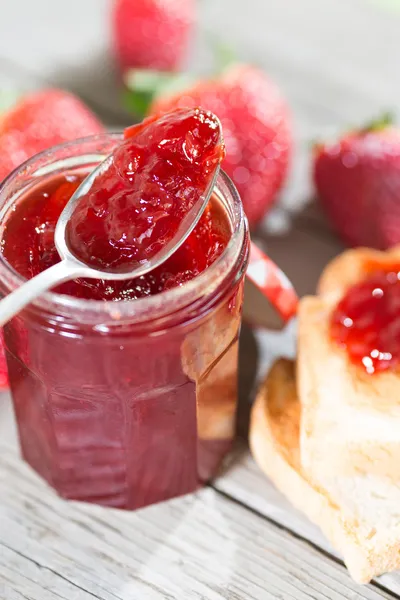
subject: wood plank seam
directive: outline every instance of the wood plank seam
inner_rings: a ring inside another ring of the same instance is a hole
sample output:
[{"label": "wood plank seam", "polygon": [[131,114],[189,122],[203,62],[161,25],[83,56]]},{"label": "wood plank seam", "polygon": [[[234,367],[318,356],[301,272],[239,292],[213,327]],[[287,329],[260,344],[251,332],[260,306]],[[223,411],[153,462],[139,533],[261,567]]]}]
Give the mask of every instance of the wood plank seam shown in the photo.
[{"label": "wood plank seam", "polygon": [[[41,570],[45,570],[51,573],[57,577],[63,580],[70,585],[81,591],[82,591],[91,596],[97,600],[102,600],[99,596],[75,583],[60,573],[51,568],[36,561],[36,560],[9,546],[0,539],[0,547],[3,547],[22,558],[31,562]],[[119,599],[123,600],[123,598]]]},{"label": "wood plank seam", "polygon": [[[343,561],[338,558],[319,546],[315,543],[275,520],[271,517],[264,514],[253,507],[248,505],[216,487],[211,483],[209,485],[213,490],[226,499],[257,516],[265,520],[273,526],[284,532],[303,543],[304,543],[326,558],[345,568]],[[370,585],[398,600],[400,600],[400,595],[390,590],[380,583],[374,580],[368,585]]]},{"label": "wood plank seam", "polygon": [[[201,549],[210,516],[217,519],[214,523],[219,541],[233,554],[226,563],[221,577],[219,566],[209,574],[208,569],[201,571],[199,594],[197,598],[221,599],[242,598],[248,600],[252,598],[303,598],[307,597],[337,600],[363,597],[362,588],[357,589],[347,577],[342,566],[332,562],[284,531],[280,534],[275,524],[260,520],[258,515],[244,510],[232,498],[223,498],[214,489],[203,490],[197,495],[166,503],[165,507],[171,527],[164,528],[160,513],[162,507],[145,510],[142,514],[109,511],[88,505],[81,505],[62,501],[53,494],[44,495],[40,482],[19,460],[14,451],[9,454],[3,444],[4,478],[12,483],[14,470],[18,470],[14,492],[5,494],[5,515],[9,520],[4,527],[13,542],[6,544],[25,554],[21,532],[29,526],[30,538],[38,543],[30,544],[30,555],[37,559],[40,545],[52,574],[62,572],[67,563],[60,563],[59,558],[63,557],[70,562],[69,569],[73,562],[83,591],[93,578],[107,581],[109,585],[91,595],[100,599],[125,597],[115,583],[118,579],[126,585],[126,573],[136,572],[134,583],[142,589],[153,587],[152,574],[155,565],[152,544],[144,546],[143,560],[138,562],[137,555],[140,544],[137,535],[154,538],[155,534],[165,548],[159,556],[165,561],[162,577],[168,581],[171,565],[175,571],[170,598],[188,598],[175,589],[179,582],[176,578],[177,572],[185,576],[184,585],[187,592],[187,578],[196,573],[210,549],[209,542]],[[118,538],[105,536],[94,525],[93,515],[101,515],[106,521],[114,519],[114,525],[119,524],[116,530]],[[200,556],[194,549],[187,563],[181,562],[188,548],[185,533],[194,515],[197,519],[196,535],[189,537],[190,546],[200,548]],[[58,546],[51,537],[49,545],[42,530],[44,526],[58,535],[66,534],[66,545]],[[66,552],[79,536],[75,526],[71,530],[70,523],[86,531],[78,548],[86,555],[75,554],[75,550]],[[370,587],[366,591],[366,597],[394,598],[391,594]],[[317,563],[326,563],[329,593],[325,593],[324,582]],[[245,566],[236,578],[236,572],[240,564],[235,558],[242,539],[246,548],[238,553]],[[110,551],[103,559],[99,553],[105,545],[112,549],[114,543],[119,550],[118,556]],[[58,529],[59,515],[66,512],[67,528]],[[248,576],[254,596],[249,595],[243,581]],[[159,586],[155,590],[158,599],[168,597]],[[17,520],[20,531],[15,532],[10,519]],[[246,545],[247,519],[251,532]],[[300,548],[293,548],[301,545],[305,557],[300,559]],[[187,523],[183,529],[177,529],[176,524]],[[171,551],[177,555],[169,559]],[[141,597],[155,598],[155,594]],[[45,516],[51,517],[48,524]],[[182,511],[186,517],[182,522]]]}]

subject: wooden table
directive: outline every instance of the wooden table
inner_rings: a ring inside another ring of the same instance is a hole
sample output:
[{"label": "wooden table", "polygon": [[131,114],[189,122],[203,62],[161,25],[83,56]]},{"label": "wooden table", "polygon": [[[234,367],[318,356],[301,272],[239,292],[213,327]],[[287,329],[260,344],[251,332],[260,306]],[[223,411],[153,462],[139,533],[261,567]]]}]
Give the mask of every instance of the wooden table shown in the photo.
[{"label": "wooden table", "polygon": [[[6,394],[0,398],[0,598],[10,600],[139,600],[174,599],[235,600],[280,598],[285,600],[383,598],[400,597],[400,575],[386,575],[365,588],[352,583],[340,560],[316,528],[290,506],[256,467],[244,442],[239,442],[232,459],[214,483],[196,494],[131,513],[60,500],[19,458],[10,401]],[[291,180],[280,204],[255,238],[286,271],[301,294],[312,292],[322,267],[341,247],[310,201],[309,152],[311,141],[344,127],[362,122],[388,108],[398,109],[400,97],[400,16],[387,3],[358,0],[203,0],[199,5],[202,26],[235,42],[240,58],[261,64],[280,83],[293,108],[297,149]],[[64,3],[51,0],[9,0],[2,3],[0,25],[0,83],[3,89],[8,86],[26,88],[39,86],[43,80],[79,91],[112,125],[123,124],[128,118],[118,109],[114,74],[107,53],[107,0],[70,0]],[[293,354],[294,329],[282,333],[242,328],[240,432],[245,433],[249,407],[257,379],[266,372],[273,354]],[[261,324],[269,325],[270,311],[249,291],[245,310]],[[198,39],[193,62],[196,69],[205,69],[209,60],[204,34]]]}]

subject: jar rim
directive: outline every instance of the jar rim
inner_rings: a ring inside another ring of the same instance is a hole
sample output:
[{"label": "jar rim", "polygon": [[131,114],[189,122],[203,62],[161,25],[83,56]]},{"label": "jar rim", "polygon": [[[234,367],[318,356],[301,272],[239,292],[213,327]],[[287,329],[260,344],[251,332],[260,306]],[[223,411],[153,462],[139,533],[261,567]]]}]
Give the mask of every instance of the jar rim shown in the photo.
[{"label": "jar rim", "polygon": [[[149,320],[173,313],[189,305],[201,297],[209,297],[220,286],[243,252],[248,226],[239,195],[231,179],[221,170],[215,189],[215,195],[229,204],[232,232],[229,242],[221,254],[205,271],[181,285],[154,295],[132,300],[116,301],[104,301],[75,298],[67,295],[47,292],[35,300],[27,310],[41,311],[84,322],[95,321],[120,323],[128,318],[138,322]],[[85,137],[55,146],[34,156],[12,172],[0,185],[0,204],[5,196],[7,201],[7,190],[21,176],[32,170],[31,177],[52,173],[51,169],[42,166],[35,170],[35,164],[45,162],[47,158],[58,165],[65,163],[68,168],[72,168],[73,159],[89,157],[93,160],[95,154],[99,161],[105,157],[104,153],[86,152],[57,160],[56,155],[75,148],[81,150],[86,146],[101,145],[108,143],[115,144],[121,140],[122,134],[118,132]],[[0,280],[6,291],[11,292],[27,280],[15,270],[0,252]],[[4,220],[13,201],[4,208],[1,207],[0,222]],[[19,191],[18,196],[23,192],[23,188]]]}]

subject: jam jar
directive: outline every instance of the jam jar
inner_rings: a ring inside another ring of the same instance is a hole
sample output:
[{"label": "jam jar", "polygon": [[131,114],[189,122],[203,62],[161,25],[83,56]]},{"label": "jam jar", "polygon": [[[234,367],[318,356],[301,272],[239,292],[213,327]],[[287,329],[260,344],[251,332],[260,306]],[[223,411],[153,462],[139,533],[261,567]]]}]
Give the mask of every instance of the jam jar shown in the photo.
[{"label": "jam jar", "polygon": [[[244,276],[248,260],[249,240],[247,224],[237,192],[227,176],[221,172],[208,211],[219,232],[224,231],[225,242],[213,261],[193,277],[156,293],[150,289],[149,293],[136,298],[109,290],[99,295],[100,281],[94,291],[74,282],[58,290],[43,295],[4,327],[4,338],[11,390],[23,458],[60,494],[67,498],[127,509],[132,509],[191,492],[214,475],[233,440],[237,399],[238,338],[241,319]],[[59,198],[60,206],[52,206],[54,223],[69,197],[64,184],[79,181],[119,144],[122,138],[119,134],[106,134],[76,141],[54,148],[31,159],[4,181],[0,190],[0,291],[3,296],[22,284],[29,266],[48,259],[48,252],[37,244],[29,247],[30,227],[45,227],[47,222],[34,222],[37,198],[43,203]]]}]

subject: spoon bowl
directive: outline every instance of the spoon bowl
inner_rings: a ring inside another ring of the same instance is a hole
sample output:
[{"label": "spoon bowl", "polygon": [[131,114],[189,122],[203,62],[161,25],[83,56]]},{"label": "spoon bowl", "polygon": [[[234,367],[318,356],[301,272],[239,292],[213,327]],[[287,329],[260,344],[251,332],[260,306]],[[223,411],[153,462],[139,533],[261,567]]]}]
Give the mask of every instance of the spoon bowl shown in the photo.
[{"label": "spoon bowl", "polygon": [[[100,270],[94,266],[90,266],[80,260],[71,250],[68,243],[67,228],[68,223],[81,197],[89,193],[92,186],[97,177],[107,170],[113,159],[111,154],[93,170],[77,189],[63,210],[57,222],[54,238],[57,250],[62,260],[80,267],[86,271],[85,277],[116,281],[137,278],[155,269],[168,260],[185,241],[199,221],[211,197],[220,172],[220,165],[217,166],[204,193],[188,212],[179,225],[175,234],[153,257],[135,264],[134,270],[128,266],[123,270],[113,271]],[[1,301],[0,303],[0,324],[1,322]]]}]

